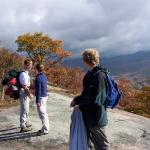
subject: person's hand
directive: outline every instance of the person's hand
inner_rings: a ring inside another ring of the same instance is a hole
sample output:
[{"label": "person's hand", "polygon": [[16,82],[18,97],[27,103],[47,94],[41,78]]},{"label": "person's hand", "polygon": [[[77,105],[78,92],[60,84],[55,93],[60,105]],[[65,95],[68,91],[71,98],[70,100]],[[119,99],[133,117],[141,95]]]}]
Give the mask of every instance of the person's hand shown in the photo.
[{"label": "person's hand", "polygon": [[74,108],[75,111],[80,111],[79,106],[80,105],[75,105]]},{"label": "person's hand", "polygon": [[29,95],[30,100],[31,99],[33,98],[33,94],[31,92]]},{"label": "person's hand", "polygon": [[75,101],[73,99],[70,104],[70,107],[74,107],[75,105]]},{"label": "person's hand", "polygon": [[38,107],[41,107],[42,104],[40,100],[37,104]]}]

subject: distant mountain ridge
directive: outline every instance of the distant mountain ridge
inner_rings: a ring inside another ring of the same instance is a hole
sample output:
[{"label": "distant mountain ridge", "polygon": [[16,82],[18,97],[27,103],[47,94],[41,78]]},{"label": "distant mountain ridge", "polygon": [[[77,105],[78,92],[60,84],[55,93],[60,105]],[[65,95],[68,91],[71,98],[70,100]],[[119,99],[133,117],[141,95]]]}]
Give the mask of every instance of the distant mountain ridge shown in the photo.
[{"label": "distant mountain ridge", "polygon": [[[137,75],[146,77],[150,77],[150,51],[142,51],[132,54],[118,56],[110,57],[101,58],[101,62],[102,66],[106,67],[110,72],[114,75],[120,76],[125,74],[131,76],[135,76]],[[65,60],[64,63],[65,66],[74,67],[81,67],[84,71],[85,69],[81,58],[73,58],[71,59]]]}]

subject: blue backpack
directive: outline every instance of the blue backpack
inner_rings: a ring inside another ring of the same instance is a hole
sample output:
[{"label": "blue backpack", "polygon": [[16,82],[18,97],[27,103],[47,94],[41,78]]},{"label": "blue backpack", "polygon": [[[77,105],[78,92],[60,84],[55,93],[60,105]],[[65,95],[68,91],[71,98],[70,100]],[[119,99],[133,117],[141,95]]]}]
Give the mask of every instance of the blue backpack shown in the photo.
[{"label": "blue backpack", "polygon": [[105,73],[107,82],[107,95],[106,99],[104,103],[105,108],[109,108],[113,109],[119,102],[119,101],[121,98],[121,92],[120,92],[117,84],[111,76],[109,72],[107,71],[103,71],[103,68],[101,71]]}]

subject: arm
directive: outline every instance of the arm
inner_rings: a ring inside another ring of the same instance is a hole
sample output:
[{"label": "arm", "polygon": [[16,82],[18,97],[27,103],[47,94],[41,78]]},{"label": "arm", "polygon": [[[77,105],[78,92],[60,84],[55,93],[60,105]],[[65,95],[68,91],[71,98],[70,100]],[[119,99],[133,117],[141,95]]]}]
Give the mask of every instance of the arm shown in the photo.
[{"label": "arm", "polygon": [[22,89],[24,89],[24,90],[29,97],[32,98],[33,97],[31,93],[30,92],[29,88],[30,84],[30,79],[27,73],[23,72],[19,75],[19,81]]},{"label": "arm", "polygon": [[22,87],[26,93],[29,97],[30,98],[34,97],[33,96],[30,91],[28,87],[25,85]]},{"label": "arm", "polygon": [[78,105],[82,103],[83,99],[87,99],[87,98],[84,93],[85,88],[84,90],[85,87],[85,83],[88,78],[90,72],[88,71],[84,77],[83,80],[83,90],[81,94],[81,95],[76,96],[72,101],[70,105],[71,107],[75,107],[73,106]]},{"label": "arm", "polygon": [[95,96],[94,96],[90,99],[88,100],[87,98],[84,102],[84,103],[79,104],[80,111],[81,110],[85,110],[94,111],[99,108],[101,107],[101,104],[102,106],[106,98],[106,92],[107,88],[106,83],[106,78],[104,73],[100,72],[99,72],[95,75],[94,79],[95,77],[94,84]]},{"label": "arm", "polygon": [[70,105],[70,107],[74,107],[76,105],[80,104],[82,99],[82,95],[78,95],[80,96],[76,96],[72,101]]},{"label": "arm", "polygon": [[41,92],[41,87],[42,87],[41,83],[42,83],[39,77],[37,77],[36,80],[35,88],[36,92],[36,99],[37,103],[40,102]]},{"label": "arm", "polygon": [[98,89],[95,103],[100,106],[103,105],[106,99],[107,95],[107,81],[105,73],[104,74],[103,72],[99,74],[98,81]]}]

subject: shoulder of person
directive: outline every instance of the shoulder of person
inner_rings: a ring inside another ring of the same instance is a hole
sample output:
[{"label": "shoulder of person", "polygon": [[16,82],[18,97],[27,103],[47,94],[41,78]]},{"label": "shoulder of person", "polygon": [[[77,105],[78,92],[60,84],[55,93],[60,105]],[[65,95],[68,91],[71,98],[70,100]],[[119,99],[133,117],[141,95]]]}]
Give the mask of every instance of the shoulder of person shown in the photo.
[{"label": "shoulder of person", "polygon": [[36,76],[41,77],[45,77],[47,76],[43,73],[40,73]]},{"label": "shoulder of person", "polygon": [[36,79],[40,79],[41,78],[41,74],[37,74],[36,77]]},{"label": "shoulder of person", "polygon": [[37,74],[36,78],[39,80],[42,80],[44,76],[45,79],[46,77],[46,75],[42,73],[38,73],[40,74]]},{"label": "shoulder of person", "polygon": [[47,78],[46,74],[43,74],[46,79],[47,79]]},{"label": "shoulder of person", "polygon": [[105,70],[100,70],[102,69],[98,70],[95,74],[96,77],[100,79],[105,78],[106,78],[106,75]]},{"label": "shoulder of person", "polygon": [[20,76],[29,76],[25,71],[21,71],[20,74]]}]

